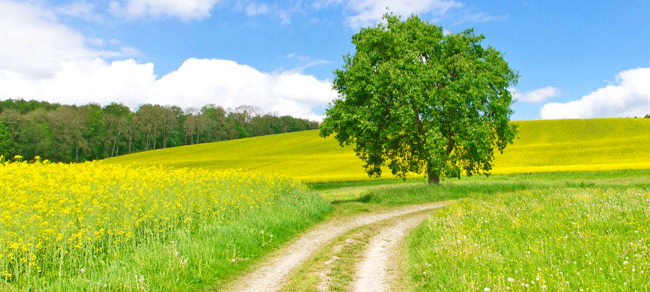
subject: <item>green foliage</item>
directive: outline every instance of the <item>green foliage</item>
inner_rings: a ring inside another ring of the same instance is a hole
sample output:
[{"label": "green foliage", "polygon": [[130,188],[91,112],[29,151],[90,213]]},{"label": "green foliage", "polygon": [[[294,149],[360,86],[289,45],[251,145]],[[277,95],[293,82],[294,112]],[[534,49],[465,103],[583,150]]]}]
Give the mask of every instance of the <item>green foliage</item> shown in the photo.
[{"label": "green foliage", "polygon": [[7,128],[1,120],[0,121],[0,156],[3,156],[8,157],[12,152],[13,154],[13,141],[12,141]]},{"label": "green foliage", "polygon": [[394,175],[405,177],[410,173],[427,173],[430,183],[437,183],[440,176],[457,177],[479,173],[489,174],[494,157],[494,150],[503,151],[507,144],[512,142],[517,132],[515,126],[508,123],[512,112],[510,106],[513,101],[508,88],[516,84],[518,76],[503,59],[503,54],[491,47],[483,48],[480,43],[484,39],[483,35],[475,35],[472,29],[459,33],[443,34],[443,29],[413,16],[402,22],[398,16],[388,14],[384,16],[388,24],[363,29],[351,38],[357,53],[345,56],[343,69],[335,71],[334,87],[341,95],[327,111],[320,134],[324,137],[334,134],[341,145],[355,144],[355,152],[365,163],[366,172],[371,176],[381,176],[383,166],[389,167]]},{"label": "green foliage", "polygon": [[8,99],[4,101],[0,101],[0,112],[12,109],[17,111],[23,114],[34,111],[41,108],[47,110],[54,110],[62,105],[57,103],[51,104],[45,101],[38,101],[34,100],[26,101],[23,99],[17,100],[19,99]]},{"label": "green foliage", "polygon": [[279,117],[270,114],[260,115],[260,110],[249,106],[241,106],[233,110],[227,110],[211,104],[202,107],[200,111],[191,109],[186,113],[179,107],[144,104],[134,113],[127,106],[117,103],[112,103],[103,107],[96,104],[90,104],[81,106],[53,104],[33,100],[29,101],[8,99],[0,102],[0,118],[7,133],[0,137],[0,152],[8,157],[18,154],[31,161],[36,156],[56,162],[80,162],[117,156],[135,152],[185,145],[313,129],[317,129],[320,123],[287,116]]}]

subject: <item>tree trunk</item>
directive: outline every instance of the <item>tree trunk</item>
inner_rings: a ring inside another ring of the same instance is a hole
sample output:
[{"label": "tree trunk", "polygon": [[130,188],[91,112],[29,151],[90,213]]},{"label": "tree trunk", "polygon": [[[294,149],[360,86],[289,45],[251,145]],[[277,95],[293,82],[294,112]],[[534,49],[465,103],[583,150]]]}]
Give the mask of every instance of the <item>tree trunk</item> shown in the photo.
[{"label": "tree trunk", "polygon": [[435,173],[433,169],[428,165],[427,166],[428,184],[439,184],[440,180],[440,176],[439,173]]},{"label": "tree trunk", "polygon": [[118,137],[117,135],[114,141],[114,146],[112,148],[111,157],[114,157],[115,150],[117,146],[117,143]]}]

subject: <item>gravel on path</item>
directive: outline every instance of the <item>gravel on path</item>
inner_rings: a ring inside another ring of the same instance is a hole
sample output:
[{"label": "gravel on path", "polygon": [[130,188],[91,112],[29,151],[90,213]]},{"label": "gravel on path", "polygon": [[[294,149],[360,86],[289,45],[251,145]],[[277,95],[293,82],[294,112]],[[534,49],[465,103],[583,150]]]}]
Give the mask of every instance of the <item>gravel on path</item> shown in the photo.
[{"label": "gravel on path", "polygon": [[340,218],[319,224],[310,231],[306,232],[291,244],[281,249],[257,269],[234,282],[227,291],[240,292],[246,291],[255,292],[276,291],[280,289],[296,269],[316,252],[336,238],[355,228],[396,217],[404,216],[413,213],[436,209],[448,205],[451,201],[440,202],[394,208],[388,211]]},{"label": "gravel on path", "polygon": [[398,285],[399,271],[398,272],[399,265],[401,245],[405,237],[410,230],[418,225],[424,220],[432,214],[430,212],[426,212],[402,219],[395,224],[384,227],[379,233],[372,238],[366,247],[363,259],[356,267],[356,272],[353,278],[352,287],[352,291],[359,292],[374,291],[378,292],[385,291],[399,291],[394,285]]}]

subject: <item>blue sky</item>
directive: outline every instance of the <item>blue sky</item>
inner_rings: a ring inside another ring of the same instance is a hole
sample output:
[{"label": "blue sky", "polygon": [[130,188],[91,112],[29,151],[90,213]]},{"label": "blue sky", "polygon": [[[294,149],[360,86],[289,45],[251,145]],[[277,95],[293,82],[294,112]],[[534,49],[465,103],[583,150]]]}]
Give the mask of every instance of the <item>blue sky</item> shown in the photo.
[{"label": "blue sky", "polygon": [[133,108],[145,103],[172,104],[186,109],[211,103],[232,108],[242,104],[258,106],[262,111],[320,120],[329,102],[338,95],[331,89],[332,71],[342,66],[342,55],[355,52],[349,38],[361,27],[375,25],[387,9],[406,18],[413,13],[451,32],[474,28],[476,33],[485,35],[484,45],[490,45],[503,52],[511,67],[519,71],[519,83],[513,90],[518,101],[513,106],[515,120],[644,116],[650,111],[650,1],[499,1],[396,0],[392,1],[338,0],[288,1],[206,0],[179,1],[169,0],[60,1],[48,0],[15,1],[0,0],[0,99],[21,98],[73,104],[121,102]]}]

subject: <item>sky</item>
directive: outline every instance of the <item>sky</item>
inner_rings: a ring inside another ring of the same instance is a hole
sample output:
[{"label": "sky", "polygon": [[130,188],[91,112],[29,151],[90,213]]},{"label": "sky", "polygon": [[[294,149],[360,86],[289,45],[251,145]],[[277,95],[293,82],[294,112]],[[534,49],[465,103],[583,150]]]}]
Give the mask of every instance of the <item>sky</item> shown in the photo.
[{"label": "sky", "polygon": [[511,89],[515,98],[513,120],[624,117],[645,116],[650,111],[650,0],[612,1],[582,1],[382,0],[251,1],[247,0],[68,0],[0,0],[0,100],[21,98],[80,105],[122,103],[135,110],[142,104],[176,105],[188,111],[210,103],[230,109],[242,105],[256,106],[264,112],[321,121],[330,102],[339,95],[332,88],[333,71],[343,67],[343,55],[355,52],[350,38],[362,27],[373,26],[382,21],[381,16],[389,11],[406,18],[413,13],[453,34],[473,27],[476,33],[485,35],[483,45],[492,47],[505,54],[504,58],[519,74],[518,84]]}]

